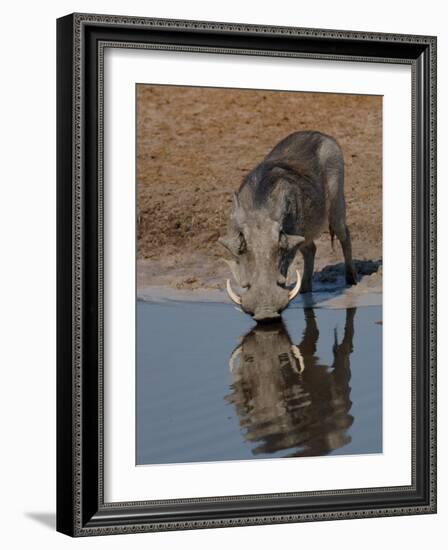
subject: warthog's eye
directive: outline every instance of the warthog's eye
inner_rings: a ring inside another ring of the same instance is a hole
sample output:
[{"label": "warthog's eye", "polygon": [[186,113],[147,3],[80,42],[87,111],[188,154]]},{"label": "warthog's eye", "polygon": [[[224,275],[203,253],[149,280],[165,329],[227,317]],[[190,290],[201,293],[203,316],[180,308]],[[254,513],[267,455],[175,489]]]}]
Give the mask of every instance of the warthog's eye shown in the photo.
[{"label": "warthog's eye", "polygon": [[246,241],[242,233],[239,234],[239,239],[238,254],[242,254],[247,251],[246,250],[247,248]]}]

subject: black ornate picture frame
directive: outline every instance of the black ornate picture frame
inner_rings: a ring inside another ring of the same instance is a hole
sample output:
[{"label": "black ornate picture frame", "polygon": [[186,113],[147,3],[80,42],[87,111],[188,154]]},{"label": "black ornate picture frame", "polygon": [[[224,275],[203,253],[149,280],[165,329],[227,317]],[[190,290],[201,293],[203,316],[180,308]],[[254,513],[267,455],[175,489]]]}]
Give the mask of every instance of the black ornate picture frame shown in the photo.
[{"label": "black ornate picture frame", "polygon": [[[72,536],[81,536],[356,518],[436,513],[436,37],[190,21],[184,21],[87,14],[73,14],[57,20],[57,245],[58,339],[57,362],[57,530]],[[408,64],[412,69],[412,193],[412,358],[412,484],[407,486],[319,491],[315,492],[225,496],[154,501],[149,493],[146,501],[110,503],[104,501],[103,459],[103,179],[103,49],[112,43],[121,48],[149,48],[165,50],[307,58],[315,59]]]}]

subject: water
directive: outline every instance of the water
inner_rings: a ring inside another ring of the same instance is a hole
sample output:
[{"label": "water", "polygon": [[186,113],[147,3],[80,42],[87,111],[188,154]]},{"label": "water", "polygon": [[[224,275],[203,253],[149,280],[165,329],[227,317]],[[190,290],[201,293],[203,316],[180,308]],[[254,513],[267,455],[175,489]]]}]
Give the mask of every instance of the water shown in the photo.
[{"label": "water", "polygon": [[257,327],[249,318],[225,303],[149,302],[137,301],[137,412],[136,464],[180,463],[279,457],[382,453],[382,346],[381,305],[348,309],[287,309],[283,316],[283,323]]}]

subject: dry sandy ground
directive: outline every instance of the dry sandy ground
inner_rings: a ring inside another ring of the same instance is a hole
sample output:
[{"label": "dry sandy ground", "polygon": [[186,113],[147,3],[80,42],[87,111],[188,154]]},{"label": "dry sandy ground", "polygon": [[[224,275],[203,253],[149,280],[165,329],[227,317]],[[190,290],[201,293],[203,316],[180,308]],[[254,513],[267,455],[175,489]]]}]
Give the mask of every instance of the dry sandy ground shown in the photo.
[{"label": "dry sandy ground", "polygon": [[[215,241],[225,230],[231,207],[231,193],[239,187],[243,178],[279,141],[292,132],[304,130],[317,130],[337,138],[343,150],[345,162],[345,191],[348,223],[351,229],[354,258],[360,260],[380,260],[382,256],[382,97],[333,94],[140,85],[137,89],[137,141],[138,269],[137,278],[139,291],[151,285],[166,285],[179,289],[222,288],[223,279],[229,275],[227,266],[220,260],[225,251]],[[338,242],[332,252],[328,233],[324,233],[317,242],[316,271],[343,260]],[[375,288],[381,287],[381,276],[375,276]],[[374,281],[366,282],[366,276],[361,284],[371,287]]]}]

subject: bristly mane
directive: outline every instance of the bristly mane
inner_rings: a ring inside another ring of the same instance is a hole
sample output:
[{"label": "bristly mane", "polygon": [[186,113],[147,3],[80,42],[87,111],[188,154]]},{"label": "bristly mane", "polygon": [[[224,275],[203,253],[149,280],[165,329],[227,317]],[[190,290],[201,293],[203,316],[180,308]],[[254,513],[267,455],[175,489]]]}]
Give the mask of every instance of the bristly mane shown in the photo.
[{"label": "bristly mane", "polygon": [[287,181],[295,185],[299,179],[306,178],[304,174],[299,173],[298,171],[286,162],[270,161],[264,161],[245,177],[241,187],[245,185],[249,185],[253,193],[254,206],[263,206],[267,201],[280,180]]}]

